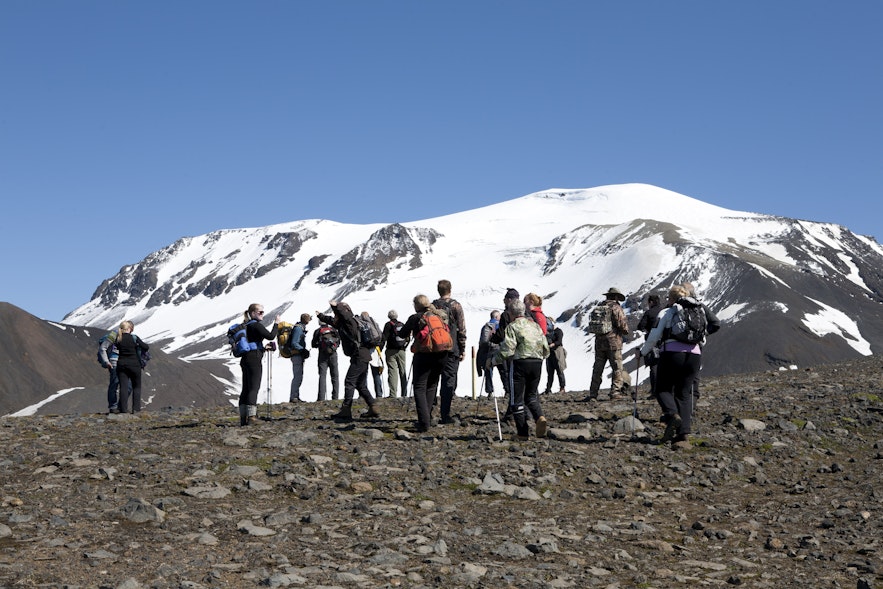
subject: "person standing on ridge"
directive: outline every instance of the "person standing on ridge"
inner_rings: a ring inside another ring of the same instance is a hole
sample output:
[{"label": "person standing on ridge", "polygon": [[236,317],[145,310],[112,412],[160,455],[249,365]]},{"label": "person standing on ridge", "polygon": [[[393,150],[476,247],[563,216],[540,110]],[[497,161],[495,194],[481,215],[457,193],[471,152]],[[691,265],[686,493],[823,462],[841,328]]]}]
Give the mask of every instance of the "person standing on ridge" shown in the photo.
[{"label": "person standing on ridge", "polygon": [[253,425],[257,423],[257,400],[262,378],[262,363],[265,350],[263,340],[274,340],[277,334],[280,317],[276,316],[272,330],[268,330],[262,323],[265,313],[262,304],[252,303],[243,314],[245,325],[247,341],[254,344],[253,348],[240,357],[240,365],[242,372],[242,388],[239,399],[240,426]]},{"label": "person standing on ridge", "polygon": [[452,286],[449,280],[443,279],[438,281],[437,288],[439,296],[432,304],[436,309],[446,312],[451,336],[454,346],[447,356],[444,369],[441,376],[441,390],[440,423],[445,424],[455,423],[451,413],[452,402],[456,392],[459,366],[460,362],[465,358],[466,346],[466,327],[464,313],[461,304],[451,297]]},{"label": "person standing on ridge", "polygon": [[622,358],[623,339],[629,335],[627,319],[620,303],[625,301],[625,296],[616,288],[611,287],[604,295],[605,300],[592,309],[589,327],[590,331],[595,334],[595,340],[594,351],[595,357],[589,394],[583,401],[597,400],[605,366],[609,363],[613,372],[609,398],[614,399],[620,396],[623,391],[624,383],[628,377],[624,370]]}]

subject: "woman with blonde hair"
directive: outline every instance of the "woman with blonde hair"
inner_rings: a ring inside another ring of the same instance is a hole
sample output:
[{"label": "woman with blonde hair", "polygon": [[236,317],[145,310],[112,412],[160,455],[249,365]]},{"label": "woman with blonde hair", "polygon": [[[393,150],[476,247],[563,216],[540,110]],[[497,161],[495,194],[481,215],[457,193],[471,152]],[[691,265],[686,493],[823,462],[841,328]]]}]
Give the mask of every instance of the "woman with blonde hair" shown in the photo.
[{"label": "woman with blonde hair", "polygon": [[131,385],[132,399],[131,413],[141,412],[141,385],[142,377],[141,350],[149,350],[149,345],[133,334],[134,324],[130,321],[122,321],[119,327],[119,333],[115,343],[119,353],[117,364],[117,370],[120,386],[119,412],[124,413],[129,412],[129,391]]},{"label": "woman with blonde hair", "polygon": [[257,399],[262,377],[262,360],[265,349],[263,340],[272,340],[276,337],[280,316],[275,318],[272,330],[268,330],[262,323],[264,316],[264,310],[262,304],[252,303],[244,313],[244,321],[246,325],[246,338],[252,345],[252,349],[239,358],[242,371],[242,388],[239,401],[240,426],[257,424]]}]

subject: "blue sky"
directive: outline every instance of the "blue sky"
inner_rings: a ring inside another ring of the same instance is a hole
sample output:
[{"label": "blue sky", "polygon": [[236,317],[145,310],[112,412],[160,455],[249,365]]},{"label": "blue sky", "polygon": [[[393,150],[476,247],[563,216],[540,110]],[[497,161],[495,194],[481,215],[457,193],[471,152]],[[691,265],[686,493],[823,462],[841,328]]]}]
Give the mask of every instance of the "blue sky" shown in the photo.
[{"label": "blue sky", "polygon": [[480,207],[548,188],[582,188],[642,181],[728,208],[836,223],[883,241],[880,200],[883,181],[883,7],[882,1],[556,1],[202,1],[173,2],[4,0],[0,5],[0,188],[3,199],[0,298],[40,317],[57,320],[87,300],[104,279],[181,237],[227,228],[257,226],[308,218],[327,218],[343,222],[404,222]]}]

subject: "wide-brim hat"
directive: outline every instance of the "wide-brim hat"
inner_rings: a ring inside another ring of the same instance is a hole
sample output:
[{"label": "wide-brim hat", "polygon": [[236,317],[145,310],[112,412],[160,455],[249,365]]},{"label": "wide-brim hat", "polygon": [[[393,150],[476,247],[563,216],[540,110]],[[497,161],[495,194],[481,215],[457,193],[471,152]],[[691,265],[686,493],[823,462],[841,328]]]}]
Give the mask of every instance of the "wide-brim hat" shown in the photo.
[{"label": "wide-brim hat", "polygon": [[625,301],[626,298],[624,294],[615,287],[612,287],[603,295],[609,299],[615,299],[621,301]]}]

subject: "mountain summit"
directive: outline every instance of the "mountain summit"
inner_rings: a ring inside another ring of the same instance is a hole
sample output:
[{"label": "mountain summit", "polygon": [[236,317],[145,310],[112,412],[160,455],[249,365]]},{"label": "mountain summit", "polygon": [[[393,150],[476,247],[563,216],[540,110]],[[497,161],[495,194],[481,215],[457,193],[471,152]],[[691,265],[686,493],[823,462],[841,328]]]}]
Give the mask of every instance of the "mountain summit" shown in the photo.
[{"label": "mountain summit", "polygon": [[[630,184],[583,189],[551,189],[470,211],[412,222],[358,225],[311,219],[255,228],[228,229],[182,239],[121,270],[98,287],[91,300],[66,316],[65,323],[104,327],[132,319],[138,335],[172,355],[190,361],[227,359],[234,380],[239,376],[238,362],[230,356],[223,334],[253,301],[264,304],[268,318],[277,314],[294,323],[301,313],[327,309],[330,299],[346,299],[356,312],[368,311],[381,323],[390,308],[407,317],[418,292],[435,298],[437,280],[447,278],[466,313],[468,341],[474,346],[491,310],[500,308],[507,287],[544,296],[544,310],[562,326],[568,351],[568,389],[586,388],[591,374],[593,338],[587,332],[587,313],[611,285],[630,295],[624,304],[634,325],[648,292],[664,293],[672,284],[689,281],[723,322],[722,330],[710,338],[703,357],[703,374],[709,375],[811,365],[873,354],[883,348],[883,249],[873,238],[860,236],[838,225],[729,210],[650,185]],[[287,401],[291,365],[279,357],[273,359],[273,383],[263,383],[274,402]],[[301,390],[303,399],[315,398],[316,371],[311,363]],[[637,340],[628,343],[623,357],[634,377]],[[462,366],[458,394],[471,394],[470,369]]]}]

